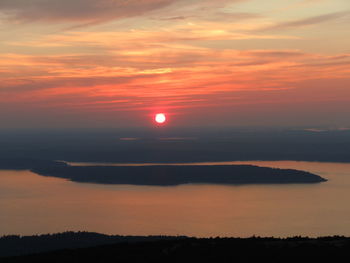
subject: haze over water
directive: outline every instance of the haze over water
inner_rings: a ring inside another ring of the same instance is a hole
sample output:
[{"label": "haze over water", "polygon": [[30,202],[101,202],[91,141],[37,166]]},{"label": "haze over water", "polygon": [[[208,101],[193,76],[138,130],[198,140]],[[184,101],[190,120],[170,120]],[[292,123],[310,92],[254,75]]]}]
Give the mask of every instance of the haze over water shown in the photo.
[{"label": "haze over water", "polygon": [[333,163],[278,161],[271,162],[263,161],[250,161],[248,162],[229,162],[233,164],[240,163],[274,167],[299,169],[315,173],[330,180],[319,184],[253,185],[234,186],[222,185],[184,185],[172,187],[164,187],[121,185],[103,185],[71,182],[66,180],[39,176],[28,171],[0,171],[0,235],[13,234],[30,235],[30,234],[59,232],[69,230],[79,230],[100,232],[110,234],[133,235],[176,235],[201,236],[238,236],[242,237],[255,235],[268,236],[282,236],[305,235],[312,236],[335,235],[350,235],[350,193],[350,163]]}]

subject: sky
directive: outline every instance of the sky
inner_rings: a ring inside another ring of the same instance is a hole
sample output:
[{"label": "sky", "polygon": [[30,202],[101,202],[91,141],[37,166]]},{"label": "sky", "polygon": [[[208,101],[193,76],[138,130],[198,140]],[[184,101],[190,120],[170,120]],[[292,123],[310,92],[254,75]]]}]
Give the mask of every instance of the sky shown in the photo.
[{"label": "sky", "polygon": [[160,111],[168,116],[168,125],[175,127],[244,127],[248,126],[281,127],[329,127],[350,128],[350,0],[127,0],[0,0],[0,128],[101,128],[154,127],[153,116]]}]

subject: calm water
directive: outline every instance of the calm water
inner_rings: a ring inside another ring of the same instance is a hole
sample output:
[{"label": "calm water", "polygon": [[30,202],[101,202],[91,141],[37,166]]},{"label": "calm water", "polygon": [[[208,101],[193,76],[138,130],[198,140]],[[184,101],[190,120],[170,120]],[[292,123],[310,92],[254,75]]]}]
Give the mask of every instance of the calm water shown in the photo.
[{"label": "calm water", "polygon": [[236,186],[214,185],[187,185],[172,187],[160,187],[117,185],[104,185],[76,183],[56,178],[43,177],[27,171],[0,171],[0,235],[9,234],[30,234],[59,232],[69,230],[84,230],[111,234],[134,235],[158,235],[221,236],[249,236],[253,235],[274,236],[308,235],[312,236],[327,235],[350,235],[350,164],[282,161],[274,162],[258,162],[229,162],[233,164],[242,163],[274,167],[299,169],[313,172],[330,180],[326,183],[301,185],[258,185]]}]

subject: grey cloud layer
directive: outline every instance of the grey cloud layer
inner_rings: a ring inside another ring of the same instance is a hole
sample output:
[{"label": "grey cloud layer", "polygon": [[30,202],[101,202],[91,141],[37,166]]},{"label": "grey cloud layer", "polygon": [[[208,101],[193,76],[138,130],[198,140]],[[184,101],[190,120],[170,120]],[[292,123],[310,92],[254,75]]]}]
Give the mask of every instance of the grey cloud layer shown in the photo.
[{"label": "grey cloud layer", "polygon": [[4,14],[11,19],[22,21],[50,21],[55,22],[76,21],[95,22],[117,18],[123,18],[141,15],[147,12],[155,10],[170,5],[177,0],[0,0],[0,13]]},{"label": "grey cloud layer", "polygon": [[[163,11],[167,14],[178,11],[183,12],[197,10],[207,11],[215,8],[219,8],[229,4],[247,0],[157,0],[0,0],[0,15],[3,14],[8,18],[17,21],[35,21],[58,22],[81,22],[92,23],[130,17],[139,16],[143,14],[170,6],[172,7]],[[181,18],[182,14],[175,14],[175,18]],[[171,6],[174,2],[177,6]]]}]

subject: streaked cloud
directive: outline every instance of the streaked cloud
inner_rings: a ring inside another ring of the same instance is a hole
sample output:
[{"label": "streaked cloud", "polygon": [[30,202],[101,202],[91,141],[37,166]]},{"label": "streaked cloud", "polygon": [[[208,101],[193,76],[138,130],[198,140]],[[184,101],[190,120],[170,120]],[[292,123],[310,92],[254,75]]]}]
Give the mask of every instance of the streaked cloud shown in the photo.
[{"label": "streaked cloud", "polygon": [[[185,12],[191,10],[202,9],[200,10],[223,7],[228,4],[243,1],[241,0],[220,0],[212,1],[204,0],[200,1],[196,0],[97,0],[44,0],[0,0],[0,14],[10,20],[20,22],[81,22],[93,24],[111,20],[132,17],[141,16],[147,13],[176,4],[175,9],[178,8]],[[183,16],[174,16],[169,19],[176,19],[183,18]]]},{"label": "streaked cloud", "polygon": [[350,17],[350,11],[341,11],[343,12],[338,12],[320,15],[306,18],[302,19],[284,22],[264,28],[262,29],[265,30],[281,30],[297,28],[302,27],[310,26],[327,22],[347,17]]}]

